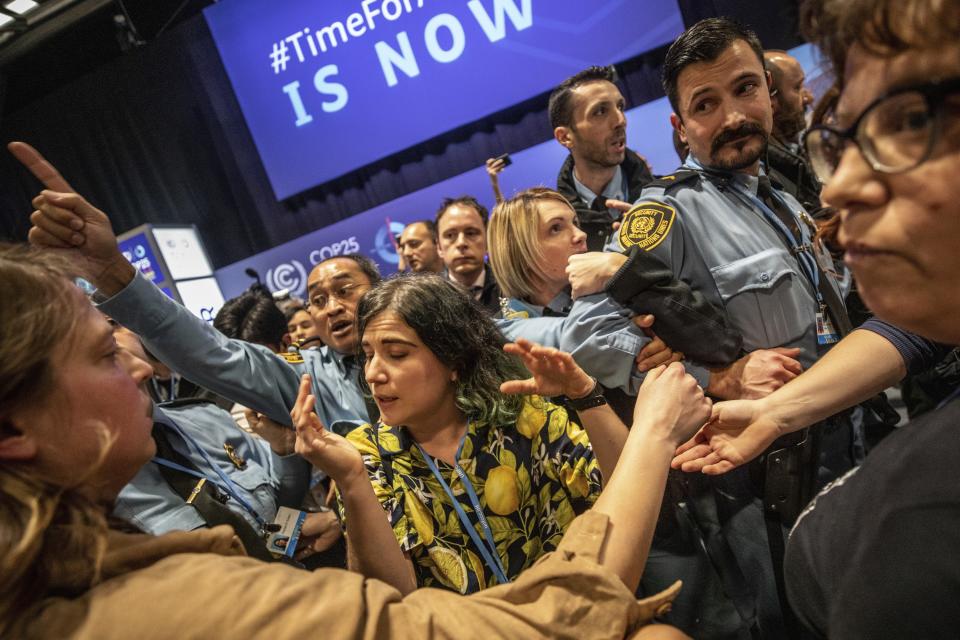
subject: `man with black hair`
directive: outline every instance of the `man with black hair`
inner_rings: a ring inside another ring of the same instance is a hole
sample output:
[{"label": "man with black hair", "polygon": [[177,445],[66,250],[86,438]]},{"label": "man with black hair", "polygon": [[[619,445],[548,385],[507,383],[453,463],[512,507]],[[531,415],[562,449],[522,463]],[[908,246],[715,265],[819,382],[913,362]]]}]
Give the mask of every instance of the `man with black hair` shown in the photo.
[{"label": "man with black hair", "polygon": [[283,346],[283,338],[287,330],[286,318],[277,306],[271,293],[261,285],[255,284],[242,294],[225,302],[218,312],[214,320],[214,327],[229,337],[265,346],[275,352],[281,351]]},{"label": "man with black hair", "polygon": [[[619,219],[624,211],[623,204],[634,202],[640,195],[641,190],[653,177],[645,160],[626,147],[625,99],[615,84],[613,67],[591,67],[565,80],[552,93],[549,100],[549,116],[555,139],[570,152],[558,175],[557,190],[567,198],[577,213],[580,226],[587,234],[588,250],[601,251],[613,230],[613,223]],[[608,200],[616,201],[619,205],[610,207]]]},{"label": "man with black hair", "polygon": [[398,243],[400,254],[406,266],[413,272],[441,273],[445,267],[439,251],[436,224],[431,220],[419,220],[406,225],[400,235]]},{"label": "man with black hair", "polygon": [[[663,84],[673,110],[671,121],[681,140],[689,146],[689,157],[678,172],[650,183],[625,219],[610,247],[618,252],[635,247],[661,259],[678,277],[715,304],[725,307],[731,324],[741,333],[748,355],[713,381],[708,391],[718,396],[761,397],[808,368],[850,328],[829,254],[815,238],[811,217],[791,195],[773,188],[761,165],[774,123],[762,46],[753,31],[725,18],[710,18],[693,25],[670,46],[664,63]],[[782,442],[752,470],[693,485],[683,513],[694,524],[728,601],[725,611],[734,611],[732,630],[772,637],[791,637],[796,628],[785,603],[782,585],[782,525],[790,525],[817,486],[850,469],[859,446],[848,417],[838,415],[820,424],[800,446]],[[712,637],[732,632],[722,628],[720,615],[699,620],[688,607],[680,626],[696,637]],[[761,390],[736,393],[746,366],[760,370],[774,383]],[[707,583],[693,584],[689,594],[713,603]],[[678,603],[676,615],[684,615],[683,603]]]},{"label": "man with black hair", "polygon": [[[236,530],[249,554],[263,560],[271,559],[261,537],[264,525],[273,521],[280,506],[299,507],[308,489],[309,465],[299,456],[274,454],[265,442],[238,429],[229,413],[202,398],[183,398],[176,401],[153,405],[153,436],[157,443],[157,453],[120,492],[113,507],[114,515],[153,535],[229,524]],[[115,323],[114,332],[120,365],[128,370],[150,366],[138,335]],[[199,483],[196,474],[206,474],[221,481]],[[217,498],[230,497],[222,502]]]}]

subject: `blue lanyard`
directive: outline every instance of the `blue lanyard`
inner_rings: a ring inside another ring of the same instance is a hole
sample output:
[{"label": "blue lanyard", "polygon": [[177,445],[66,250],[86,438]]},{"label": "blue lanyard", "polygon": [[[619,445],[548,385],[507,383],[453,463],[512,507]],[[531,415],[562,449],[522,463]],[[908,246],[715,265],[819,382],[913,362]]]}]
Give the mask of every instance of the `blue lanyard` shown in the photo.
[{"label": "blue lanyard", "polygon": [[[481,539],[458,500],[429,455],[417,444],[423,458],[433,474],[450,499],[463,526],[487,563],[501,584],[506,584],[510,582],[497,552],[492,533],[477,495],[466,474],[457,462],[454,467],[468,495],[474,511],[477,516],[489,546]],[[459,459],[466,433],[457,451],[457,461]]]},{"label": "blue lanyard", "polygon": [[[792,232],[774,212],[756,195],[739,185],[735,185],[735,189],[740,196],[746,198],[761,211],[765,218],[780,231],[789,244],[793,253],[796,257],[801,268],[813,286],[818,303],[822,306],[823,300],[819,288],[819,271],[816,260],[812,253],[814,249],[812,243],[798,244]],[[771,191],[771,196],[787,206],[775,192]],[[801,238],[803,233],[801,227]]]},{"label": "blue lanyard", "polygon": [[221,482],[208,475],[189,469],[171,461],[157,457],[152,458],[154,462],[189,474],[195,477],[207,479],[212,482],[228,495],[239,503],[256,521],[262,528],[266,528],[267,523],[256,510],[243,496],[235,484],[223,470],[219,468],[216,464],[202,448],[168,416],[164,415],[164,423],[174,429],[190,447],[200,454],[210,468],[214,470]]}]

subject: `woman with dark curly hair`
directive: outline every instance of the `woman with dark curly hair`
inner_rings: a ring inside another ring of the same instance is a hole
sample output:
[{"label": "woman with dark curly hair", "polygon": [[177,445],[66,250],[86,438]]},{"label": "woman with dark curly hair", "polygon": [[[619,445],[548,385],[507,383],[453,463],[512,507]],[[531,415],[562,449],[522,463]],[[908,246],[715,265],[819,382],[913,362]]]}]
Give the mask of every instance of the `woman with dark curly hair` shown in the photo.
[{"label": "woman with dark curly hair", "polygon": [[[545,553],[554,550],[573,517],[589,508],[599,495],[602,477],[610,476],[628,433],[596,391],[596,382],[582,371],[568,355],[521,341],[504,349],[504,338],[474,300],[439,276],[417,275],[390,279],[368,292],[358,305],[357,318],[366,383],[381,412],[381,424],[361,426],[346,437],[359,450],[370,481],[359,487],[338,479],[354,567],[408,592],[417,586],[437,586],[468,593],[510,581]],[[579,409],[586,431],[559,407],[536,395],[509,394],[537,392],[568,396]],[[535,372],[554,362],[553,386],[512,382],[527,375],[520,358]],[[374,538],[370,532],[382,521],[386,509],[396,546]],[[312,462],[337,477],[324,457],[308,455]],[[358,488],[370,509],[356,507]]]}]

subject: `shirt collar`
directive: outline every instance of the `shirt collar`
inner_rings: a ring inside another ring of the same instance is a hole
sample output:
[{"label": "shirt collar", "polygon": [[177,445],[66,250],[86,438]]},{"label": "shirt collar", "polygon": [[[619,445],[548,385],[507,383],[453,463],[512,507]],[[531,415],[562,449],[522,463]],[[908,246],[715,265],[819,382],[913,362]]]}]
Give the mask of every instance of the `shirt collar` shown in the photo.
[{"label": "shirt collar", "polygon": [[[381,429],[386,428],[390,434],[396,437],[399,444],[399,447],[397,451],[386,449],[382,446],[378,446],[381,458],[402,455],[406,455],[414,448],[415,442],[405,427],[396,427],[383,424],[380,426],[373,426],[374,429]],[[475,420],[468,420],[465,438],[469,438],[473,434],[482,433],[488,426]],[[461,458],[458,462],[465,463],[469,461],[470,456]],[[478,452],[473,451],[474,458]]]},{"label": "shirt collar", "polygon": [[[326,345],[321,348],[321,353],[325,350],[327,355],[334,363],[338,369],[343,375],[347,375],[349,373],[348,366],[351,362],[355,362],[356,353],[341,353],[333,349]],[[354,358],[350,361],[346,361],[347,358]]]},{"label": "shirt collar", "polygon": [[[628,199],[623,187],[624,183],[623,170],[619,165],[613,177],[604,189],[601,195],[605,199],[616,199],[624,201]],[[576,176],[575,169],[571,173],[575,188],[579,195],[592,207],[593,201],[598,197],[600,197],[578,180]]]},{"label": "shirt collar", "polygon": [[759,168],[758,176],[754,176],[740,172],[728,172],[711,169],[704,167],[691,153],[684,164],[684,167],[723,177],[728,181],[738,185],[743,189],[756,197],[759,181],[759,176],[766,176],[762,162]]},{"label": "shirt collar", "polygon": [[514,311],[526,311],[529,317],[540,317],[544,316],[544,310],[548,309],[558,316],[566,316],[572,304],[572,298],[568,287],[562,291],[544,306],[537,305],[533,303],[514,298],[510,298],[509,305]]},{"label": "shirt collar", "polygon": [[572,304],[572,300],[569,289],[564,289],[547,304],[545,307],[558,314],[565,315],[569,310]]},{"label": "shirt collar", "polygon": [[[484,266],[476,280],[470,285],[466,287],[469,291],[481,291],[485,285],[486,267]],[[463,286],[453,277],[452,273],[448,269],[447,274],[448,279],[459,286]]]}]

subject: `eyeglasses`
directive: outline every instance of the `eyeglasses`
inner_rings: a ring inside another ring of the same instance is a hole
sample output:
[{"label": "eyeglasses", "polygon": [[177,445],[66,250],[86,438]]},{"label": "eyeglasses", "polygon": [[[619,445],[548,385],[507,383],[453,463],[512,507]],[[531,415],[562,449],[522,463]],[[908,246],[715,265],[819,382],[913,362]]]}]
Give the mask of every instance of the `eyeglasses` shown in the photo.
[{"label": "eyeglasses", "polygon": [[[821,182],[827,182],[837,169],[848,142],[854,143],[873,170],[889,174],[905,172],[929,159],[938,139],[944,112],[947,108],[945,98],[960,91],[960,77],[895,90],[882,96],[872,102],[848,129],[844,130],[828,125],[818,125],[810,128],[804,136],[804,143],[812,168]],[[960,112],[959,104],[950,106],[951,110]]]}]

